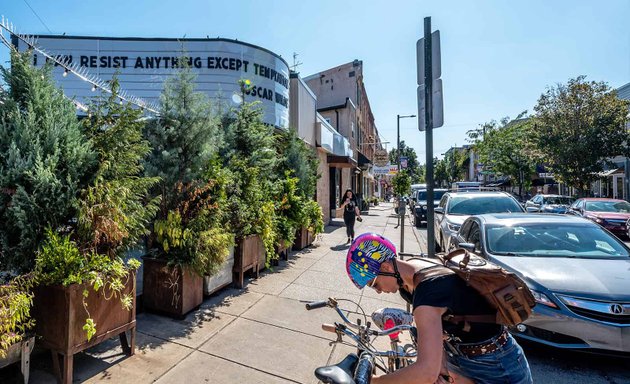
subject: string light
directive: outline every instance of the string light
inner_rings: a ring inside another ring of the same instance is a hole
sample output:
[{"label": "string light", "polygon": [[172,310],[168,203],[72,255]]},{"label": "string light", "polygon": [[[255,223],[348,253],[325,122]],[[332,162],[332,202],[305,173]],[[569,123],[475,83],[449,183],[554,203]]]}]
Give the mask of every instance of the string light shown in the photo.
[{"label": "string light", "polygon": [[92,92],[96,91],[96,87],[97,89],[96,85],[92,85],[92,89],[91,87]]},{"label": "string light", "polygon": [[63,77],[66,77],[68,74],[68,69],[65,69],[63,73]]}]

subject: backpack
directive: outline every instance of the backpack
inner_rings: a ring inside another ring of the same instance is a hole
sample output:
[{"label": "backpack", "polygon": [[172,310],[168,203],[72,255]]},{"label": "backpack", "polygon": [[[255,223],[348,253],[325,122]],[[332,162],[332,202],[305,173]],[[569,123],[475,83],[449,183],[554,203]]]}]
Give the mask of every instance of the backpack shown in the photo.
[{"label": "backpack", "polygon": [[[434,262],[437,266],[424,269],[416,273],[424,278],[455,274],[466,281],[467,285],[479,292],[496,311],[496,315],[446,315],[443,319],[452,323],[469,322],[495,323],[510,326],[514,326],[526,320],[531,314],[536,302],[533,294],[520,277],[482,258],[462,249],[458,249],[446,254],[437,254],[439,262],[427,259],[422,259]],[[443,268],[434,268],[439,266]]]}]

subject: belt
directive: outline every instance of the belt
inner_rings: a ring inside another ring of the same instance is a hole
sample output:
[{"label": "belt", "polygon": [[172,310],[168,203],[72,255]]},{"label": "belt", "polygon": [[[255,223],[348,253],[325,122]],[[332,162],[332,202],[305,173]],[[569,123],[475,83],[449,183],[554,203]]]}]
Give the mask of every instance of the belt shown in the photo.
[{"label": "belt", "polygon": [[495,352],[504,346],[508,341],[508,332],[504,329],[501,334],[490,339],[488,341],[477,344],[461,344],[455,346],[463,355],[470,357],[478,356]]}]

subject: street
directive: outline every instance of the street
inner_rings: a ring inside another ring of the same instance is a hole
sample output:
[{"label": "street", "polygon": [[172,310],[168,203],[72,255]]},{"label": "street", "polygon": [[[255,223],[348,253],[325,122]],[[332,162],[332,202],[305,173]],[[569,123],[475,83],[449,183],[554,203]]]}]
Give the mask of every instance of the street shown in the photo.
[{"label": "street", "polygon": [[[628,366],[630,359],[614,356],[607,356],[563,350],[525,341],[519,340],[525,351],[536,383],[570,383],[575,384],[630,383],[630,370]],[[408,218],[407,222],[412,228],[417,237],[422,239],[422,245],[426,244],[427,231],[425,225],[420,228],[415,228],[412,224],[412,219]]]}]

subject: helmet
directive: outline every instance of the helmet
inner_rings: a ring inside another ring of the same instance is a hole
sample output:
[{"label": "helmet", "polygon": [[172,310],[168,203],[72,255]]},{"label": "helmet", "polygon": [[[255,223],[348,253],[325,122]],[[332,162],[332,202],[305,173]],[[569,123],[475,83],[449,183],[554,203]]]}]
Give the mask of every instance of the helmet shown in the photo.
[{"label": "helmet", "polygon": [[346,265],[346,270],[349,277],[354,284],[361,290],[369,281],[377,276],[379,272],[381,264],[396,257],[396,248],[391,242],[382,236],[374,233],[367,233],[359,235],[353,242],[347,254]]}]

